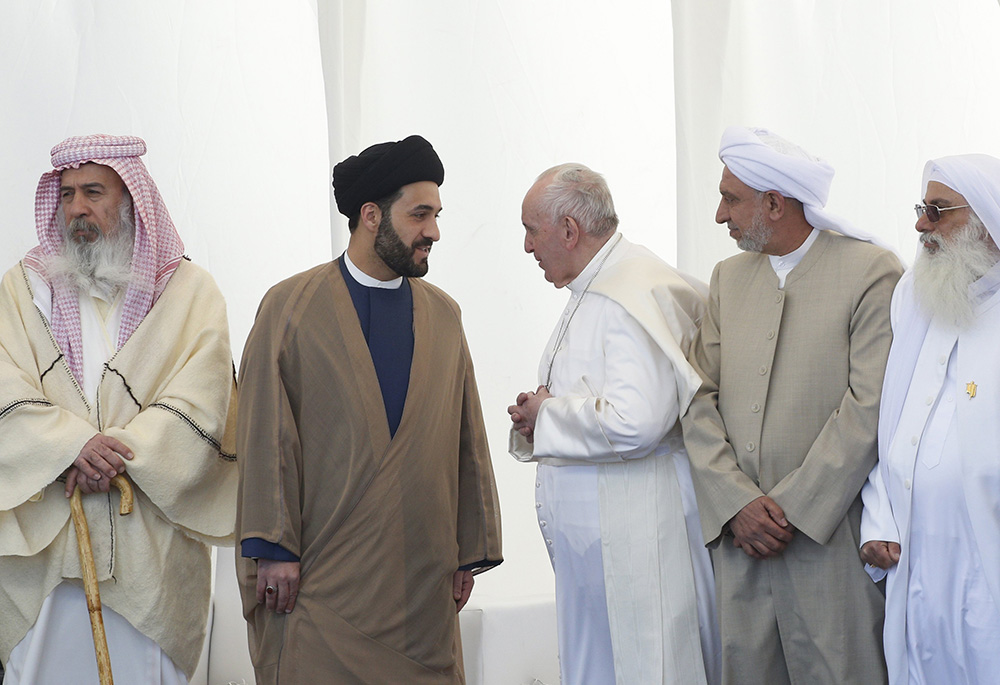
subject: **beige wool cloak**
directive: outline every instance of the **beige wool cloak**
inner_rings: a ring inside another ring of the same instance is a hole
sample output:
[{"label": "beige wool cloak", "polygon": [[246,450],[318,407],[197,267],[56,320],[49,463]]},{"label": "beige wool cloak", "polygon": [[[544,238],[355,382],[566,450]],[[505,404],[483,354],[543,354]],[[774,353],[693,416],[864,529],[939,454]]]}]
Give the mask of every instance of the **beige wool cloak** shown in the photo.
[{"label": "beige wool cloak", "polygon": [[457,305],[440,290],[419,279],[412,279],[414,347],[408,391],[400,425],[391,439],[378,381],[356,311],[336,260],[274,286],[262,302],[242,358],[238,445],[242,453],[237,539],[261,538],[278,544],[301,558],[299,593],[293,613],[279,616],[256,602],[256,561],[237,556],[237,567],[258,683],[404,683],[415,684],[463,683],[452,580],[460,565],[484,570],[501,562],[499,507],[472,364]]},{"label": "beige wool cloak", "polygon": [[64,579],[81,579],[77,545],[63,483],[55,481],[74,461],[84,444],[98,432],[118,439],[133,451],[134,459],[126,463],[126,474],[135,487],[135,512],[123,518],[118,515],[118,493],[85,495],[82,499],[91,534],[102,602],[158,644],[190,678],[196,667],[204,639],[211,589],[210,544],[232,544],[237,477],[233,439],[235,428],[235,386],[224,299],[210,276],[196,265],[182,261],[159,299],[122,348],[106,364],[93,406],[87,401],[35,304],[25,269],[19,264],[6,273],[0,286],[0,463],[3,485],[0,489],[0,656],[4,661],[34,623],[45,598]]}]

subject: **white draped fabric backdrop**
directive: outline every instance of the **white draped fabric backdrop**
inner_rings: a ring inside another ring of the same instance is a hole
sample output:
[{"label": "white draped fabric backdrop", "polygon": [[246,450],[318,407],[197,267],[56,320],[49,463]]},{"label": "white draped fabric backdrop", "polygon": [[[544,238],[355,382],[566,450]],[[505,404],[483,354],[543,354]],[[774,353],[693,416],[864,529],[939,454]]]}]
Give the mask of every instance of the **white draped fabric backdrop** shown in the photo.
[{"label": "white draped fabric backdrop", "polygon": [[[440,242],[432,253],[429,278],[459,300],[473,351],[503,508],[505,564],[478,579],[473,603],[552,595],[553,578],[534,518],[532,467],[514,463],[506,454],[507,407],[519,391],[535,387],[537,360],[567,296],[551,287],[523,248],[519,201],[539,171],[565,161],[580,161],[607,175],[625,234],[706,281],[715,262],[737,251],[726,232],[713,222],[721,165],[716,156],[719,135],[727,124],[765,126],[830,160],[838,171],[828,207],[896,246],[907,260],[915,253],[914,213],[922,164],[929,157],[968,152],[1000,153],[996,67],[1000,62],[1000,8],[995,0],[739,0],[631,0],[615,4],[593,0],[283,0],[159,0],[7,0],[0,28],[0,195],[6,225],[0,263],[12,266],[35,242],[32,193],[53,145],[67,136],[99,132],[140,135],[150,146],[146,159],[193,259],[211,271],[227,296],[236,363],[258,302],[271,283],[340,254],[347,242],[346,220],[336,213],[329,187],[330,164],[373,143],[420,133],[432,142],[446,165]],[[211,683],[253,678],[245,669],[244,627],[233,599],[232,553],[220,555],[217,628],[229,642],[213,642]],[[531,626],[522,626],[521,641],[531,642]]]}]

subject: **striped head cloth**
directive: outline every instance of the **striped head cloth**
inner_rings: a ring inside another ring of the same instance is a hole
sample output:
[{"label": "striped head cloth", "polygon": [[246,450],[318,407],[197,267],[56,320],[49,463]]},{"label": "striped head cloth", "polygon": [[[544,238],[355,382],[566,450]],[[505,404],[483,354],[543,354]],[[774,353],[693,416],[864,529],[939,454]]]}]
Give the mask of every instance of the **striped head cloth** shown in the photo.
[{"label": "striped head cloth", "polygon": [[61,171],[91,162],[109,167],[121,178],[132,197],[134,209],[135,237],[131,269],[132,278],[125,295],[117,347],[121,348],[153,306],[182,259],[184,248],[157,187],[140,158],[146,151],[146,144],[140,137],[99,135],[70,137],[51,149],[52,171],[42,174],[36,191],[35,214],[39,245],[32,249],[24,259],[25,266],[38,273],[52,287],[52,318],[50,325],[56,340],[78,382],[83,383],[82,340],[78,297],[74,289],[60,282],[52,282],[45,274],[45,257],[60,254],[64,238],[57,219],[60,202]]}]

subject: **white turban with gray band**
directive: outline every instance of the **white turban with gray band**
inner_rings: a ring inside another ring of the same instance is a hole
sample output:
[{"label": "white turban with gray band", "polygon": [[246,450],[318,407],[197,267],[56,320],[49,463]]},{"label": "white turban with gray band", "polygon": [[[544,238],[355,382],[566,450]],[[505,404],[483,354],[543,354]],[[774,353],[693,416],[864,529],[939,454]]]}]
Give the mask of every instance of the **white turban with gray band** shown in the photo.
[{"label": "white turban with gray band", "polygon": [[850,237],[880,245],[872,236],[857,229],[847,220],[824,210],[835,171],[830,164],[809,154],[798,146],[765,129],[730,126],[724,132],[720,145],[719,156],[728,169],[743,183],[757,191],[776,191],[785,197],[791,197],[802,203],[806,221],[815,228],[832,230]]}]

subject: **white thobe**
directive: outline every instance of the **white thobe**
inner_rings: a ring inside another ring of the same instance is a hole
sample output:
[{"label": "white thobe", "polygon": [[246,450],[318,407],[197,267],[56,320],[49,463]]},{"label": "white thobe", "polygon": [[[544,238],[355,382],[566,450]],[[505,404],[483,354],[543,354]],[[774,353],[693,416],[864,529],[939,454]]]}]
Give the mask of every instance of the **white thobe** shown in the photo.
[{"label": "white thobe", "polygon": [[[98,683],[98,675],[86,599],[81,586],[65,580],[48,595],[34,625],[12,651],[4,675],[3,685],[29,685],[33,683]],[[102,610],[114,678],[119,682],[149,685],[187,685],[188,679],[156,643],[137,630],[125,619],[105,605]],[[89,402],[94,403],[104,364],[116,353],[123,301],[122,292],[109,303],[101,292],[94,291],[79,297],[80,318],[83,343],[83,389]],[[47,321],[51,321],[51,292],[48,286],[35,272],[27,270],[34,302]]]},{"label": "white thobe", "polygon": [[511,446],[515,458],[537,461],[536,502],[538,521],[556,576],[557,627],[562,685],[623,683],[702,682],[716,682],[718,658],[711,565],[701,537],[689,467],[680,434],[678,386],[675,366],[647,331],[619,302],[586,288],[602,265],[605,270],[643,249],[615,235],[568,286],[571,294],[539,364],[539,382],[547,385],[553,397],[544,401],[536,419],[533,450],[513,431]]},{"label": "white thobe", "polygon": [[[1000,451],[989,433],[994,427],[969,423],[969,410],[996,412],[996,364],[983,362],[995,355],[996,336],[985,336],[990,348],[981,349],[973,336],[983,338],[982,323],[997,323],[997,278],[988,277],[971,291],[989,309],[981,306],[969,335],[935,319],[930,321],[921,340],[899,338],[899,346],[909,345],[915,362],[907,385],[901,387],[889,374],[884,393],[905,393],[890,439],[880,446],[880,459],[863,491],[865,510],[861,529],[862,544],[874,539],[901,543],[900,562],[888,572],[885,632],[884,636],[890,680],[893,685],[925,685],[994,682],[1000,669],[1000,608],[989,585],[998,572],[983,565],[982,544],[995,551],[1000,541],[981,538],[976,529],[984,521],[996,523],[1000,492],[992,493],[993,511],[982,509],[977,499],[969,499],[969,459],[1000,473]],[[911,297],[908,280],[893,303],[897,308]],[[887,575],[884,570],[866,567],[876,580]],[[896,412],[889,411],[885,419],[891,421]],[[978,381],[974,397],[970,384]],[[898,337],[907,331],[895,330]]]}]

